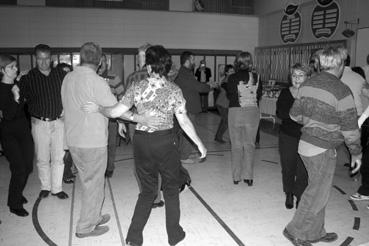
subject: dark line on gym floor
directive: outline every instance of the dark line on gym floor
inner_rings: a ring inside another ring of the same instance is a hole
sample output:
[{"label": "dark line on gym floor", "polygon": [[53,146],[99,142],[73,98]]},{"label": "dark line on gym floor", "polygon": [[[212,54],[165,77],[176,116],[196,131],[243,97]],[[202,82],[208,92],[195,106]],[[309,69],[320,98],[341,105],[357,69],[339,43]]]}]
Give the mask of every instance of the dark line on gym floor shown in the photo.
[{"label": "dark line on gym floor", "polygon": [[345,195],[346,194],[342,189],[335,185],[332,186],[342,194]]},{"label": "dark line on gym floor", "polygon": [[349,202],[351,206],[354,211],[358,211],[358,209],[355,203],[353,202],[355,201],[349,200],[347,201]]},{"label": "dark line on gym floor", "polygon": [[73,224],[73,216],[74,208],[75,192],[75,186],[76,178],[74,178],[73,186],[72,191],[71,205],[70,220],[69,237],[69,241],[68,245],[71,246],[72,246]]},{"label": "dark line on gym floor", "polygon": [[111,187],[110,178],[105,179],[107,180],[109,189],[110,192],[113,205],[114,212],[117,224],[122,245],[124,246],[125,244],[124,236],[123,235],[121,225],[117,211],[117,207],[116,206],[114,197],[113,192]]},{"label": "dark line on gym floor", "polygon": [[39,223],[38,218],[38,207],[41,201],[41,198],[37,198],[32,210],[32,221],[35,229],[38,234],[44,242],[50,246],[57,246],[45,233],[42,229]]},{"label": "dark line on gym floor", "polygon": [[261,160],[261,161],[270,163],[274,164],[278,164],[278,162],[271,161],[267,160]]},{"label": "dark line on gym floor", "polygon": [[341,243],[340,246],[349,246],[350,244],[350,243],[355,239],[351,237],[347,237],[344,242]]},{"label": "dark line on gym floor", "polygon": [[132,157],[128,158],[125,158],[116,160],[113,162],[118,162],[122,161],[131,160],[134,158]]},{"label": "dark line on gym floor", "polygon": [[227,225],[215,212],[205,201],[195,190],[191,185],[189,188],[191,191],[195,196],[203,205],[217,221],[223,228],[232,238],[239,246],[245,246],[245,245],[235,234]]},{"label": "dark line on gym floor", "polygon": [[355,217],[354,219],[354,223],[353,230],[359,230],[360,226],[360,217]]}]

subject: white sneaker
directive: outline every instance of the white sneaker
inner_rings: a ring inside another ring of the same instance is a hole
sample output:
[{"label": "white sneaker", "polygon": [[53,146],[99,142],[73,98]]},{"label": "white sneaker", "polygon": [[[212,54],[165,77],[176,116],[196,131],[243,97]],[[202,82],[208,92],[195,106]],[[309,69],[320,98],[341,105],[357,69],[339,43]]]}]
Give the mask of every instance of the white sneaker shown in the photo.
[{"label": "white sneaker", "polygon": [[369,196],[363,195],[360,194],[360,193],[356,193],[352,195],[351,194],[350,199],[358,201],[362,201],[369,200]]}]

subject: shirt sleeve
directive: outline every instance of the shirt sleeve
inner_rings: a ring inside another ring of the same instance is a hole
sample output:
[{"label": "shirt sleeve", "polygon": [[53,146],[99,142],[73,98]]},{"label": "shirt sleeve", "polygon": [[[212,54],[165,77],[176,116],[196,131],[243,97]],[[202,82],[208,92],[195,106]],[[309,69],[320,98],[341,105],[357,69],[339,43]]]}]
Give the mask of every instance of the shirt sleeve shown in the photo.
[{"label": "shirt sleeve", "polygon": [[94,93],[96,101],[96,103],[100,105],[105,107],[108,106],[112,106],[116,104],[117,102],[116,98],[112,93],[110,88],[107,82],[103,79],[99,77],[99,78],[96,82],[95,90]]},{"label": "shirt sleeve", "polygon": [[134,105],[135,87],[135,82],[132,82],[119,102],[119,103],[123,104],[128,107],[130,108]]}]

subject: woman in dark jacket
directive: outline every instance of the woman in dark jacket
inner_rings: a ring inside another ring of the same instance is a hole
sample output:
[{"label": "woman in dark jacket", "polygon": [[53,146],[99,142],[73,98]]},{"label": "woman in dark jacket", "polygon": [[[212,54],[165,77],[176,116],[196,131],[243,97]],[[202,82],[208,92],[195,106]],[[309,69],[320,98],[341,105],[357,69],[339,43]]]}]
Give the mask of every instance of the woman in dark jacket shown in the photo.
[{"label": "woman in dark jacket", "polygon": [[27,203],[27,199],[22,195],[29,175],[33,169],[33,165],[34,145],[28,121],[24,109],[24,102],[17,91],[12,91],[18,70],[16,58],[8,55],[0,55],[0,73],[2,77],[0,85],[0,109],[3,114],[3,118],[0,123],[1,141],[4,153],[10,164],[11,177],[9,186],[8,197],[8,204],[11,213],[24,217],[28,215],[28,212],[24,209],[23,204]]},{"label": "woman in dark jacket", "polygon": [[296,209],[300,198],[307,185],[308,179],[307,172],[301,159],[298,153],[298,145],[301,133],[300,130],[302,126],[291,119],[289,115],[289,112],[293,104],[300,86],[303,82],[307,80],[309,73],[309,68],[298,63],[291,68],[291,77],[292,85],[288,88],[282,89],[277,101],[277,109],[276,116],[282,120],[279,135],[279,149],[281,161],[282,174],[283,190],[286,195],[285,205],[288,210],[294,207],[294,195],[296,198]]}]

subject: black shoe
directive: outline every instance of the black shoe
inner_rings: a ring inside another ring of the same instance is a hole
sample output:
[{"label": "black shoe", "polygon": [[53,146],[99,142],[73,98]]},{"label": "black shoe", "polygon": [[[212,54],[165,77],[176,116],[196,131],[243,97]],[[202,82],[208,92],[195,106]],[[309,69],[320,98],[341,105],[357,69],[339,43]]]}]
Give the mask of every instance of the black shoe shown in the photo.
[{"label": "black shoe", "polygon": [[10,212],[16,214],[17,216],[24,217],[28,216],[29,214],[24,208],[16,209],[10,208]]},{"label": "black shoe", "polygon": [[111,170],[106,170],[105,175],[105,177],[110,178],[113,176],[113,171]]},{"label": "black shoe", "polygon": [[236,185],[238,185],[240,181],[235,181],[234,179],[233,183]]},{"label": "black shoe", "polygon": [[301,199],[297,198],[295,208],[297,209],[299,205],[300,200]]},{"label": "black shoe", "polygon": [[227,142],[222,139],[216,138],[214,140],[219,143],[224,144]]},{"label": "black shoe", "polygon": [[152,204],[152,208],[154,208],[163,207],[164,205],[164,201],[160,200],[162,201],[155,203]]},{"label": "black shoe", "polygon": [[40,199],[44,198],[48,197],[48,196],[50,192],[49,190],[41,190],[39,194],[39,198],[42,198]]},{"label": "black shoe", "polygon": [[66,199],[70,197],[64,192],[62,191],[54,194],[52,193],[53,196],[56,196],[60,199]]},{"label": "black shoe", "polygon": [[170,246],[175,246],[176,245],[183,240],[184,240],[184,239],[186,235],[184,231],[182,235],[175,243],[171,243]]},{"label": "black shoe", "polygon": [[253,180],[251,179],[244,179],[244,183],[247,183],[249,187],[250,186],[253,186]]},{"label": "black shoe", "polygon": [[287,231],[287,229],[284,229],[283,234],[293,245],[298,246],[312,246],[312,244],[308,241],[306,241],[296,238]]},{"label": "black shoe", "polygon": [[63,178],[63,182],[67,184],[75,183],[74,182],[74,178],[76,177],[72,177],[68,178]]},{"label": "black shoe", "polygon": [[131,242],[126,242],[126,245],[129,246],[140,246],[143,244],[138,244]]},{"label": "black shoe", "polygon": [[24,204],[28,203],[28,201],[23,195],[21,199],[22,204]]},{"label": "black shoe", "polygon": [[316,240],[308,240],[310,243],[325,242],[329,243],[332,242],[336,241],[338,239],[338,235],[336,233],[332,232],[330,233],[326,233],[326,235]]},{"label": "black shoe", "polygon": [[294,198],[292,193],[286,193],[285,207],[288,209],[292,209],[294,205]]}]

